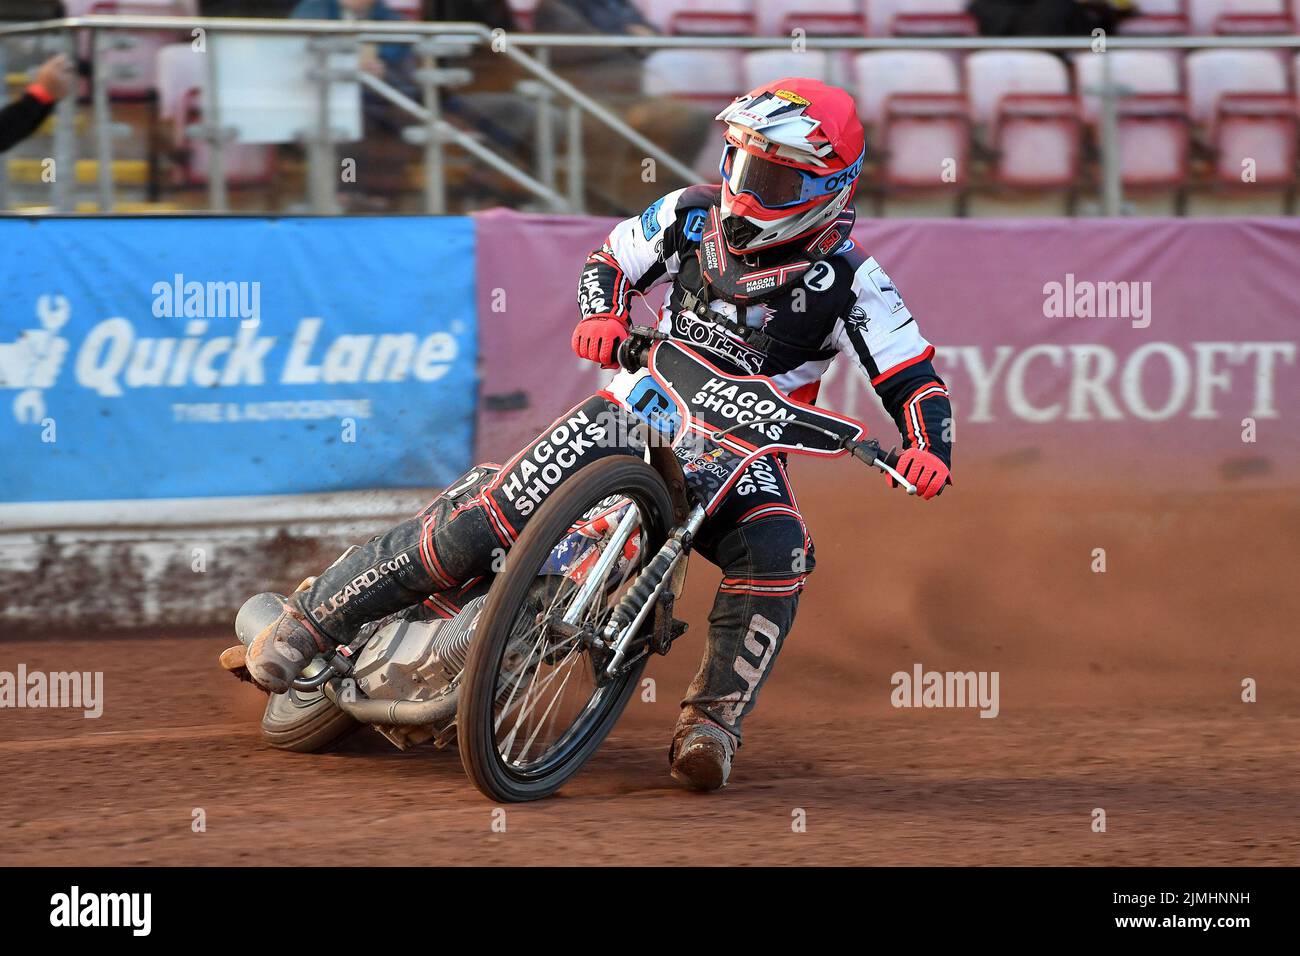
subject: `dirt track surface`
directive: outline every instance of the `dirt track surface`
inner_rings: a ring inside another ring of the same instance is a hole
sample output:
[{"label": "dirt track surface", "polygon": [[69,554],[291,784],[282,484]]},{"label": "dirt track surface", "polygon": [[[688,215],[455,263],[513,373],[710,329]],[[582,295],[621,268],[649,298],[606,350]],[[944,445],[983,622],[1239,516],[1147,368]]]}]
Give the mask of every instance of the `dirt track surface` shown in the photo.
[{"label": "dirt track surface", "polygon": [[[329,755],[305,756],[270,751],[259,739],[260,694],[215,670],[222,634],[0,643],[0,669],[103,670],[107,704],[98,721],[65,711],[0,710],[0,864],[230,864],[235,863],[568,864],[1297,864],[1300,858],[1300,660],[1295,643],[1300,597],[1295,581],[1300,507],[1293,492],[1103,498],[1094,494],[1003,497],[971,476],[936,504],[870,493],[855,504],[828,496],[835,470],[797,468],[795,480],[818,547],[818,562],[794,631],[754,714],[728,790],[704,797],[679,790],[666,774],[665,754],[680,691],[696,665],[716,572],[698,561],[687,593],[692,632],[647,672],[657,683],[654,703],[636,699],[602,751],[557,798],[505,808],[506,832],[493,832],[493,806],[468,785],[454,750],[398,752],[366,730]],[[998,670],[1001,714],[982,720],[974,710],[894,709],[889,676],[918,662],[933,670]],[[1259,681],[1258,703],[1240,701],[1244,677]],[[1090,571],[1093,548],[1107,549],[1107,573]],[[1106,810],[1106,833],[1092,832],[1093,809]],[[206,814],[206,833],[191,832],[194,809]],[[806,812],[806,833],[791,830],[798,810]]]}]

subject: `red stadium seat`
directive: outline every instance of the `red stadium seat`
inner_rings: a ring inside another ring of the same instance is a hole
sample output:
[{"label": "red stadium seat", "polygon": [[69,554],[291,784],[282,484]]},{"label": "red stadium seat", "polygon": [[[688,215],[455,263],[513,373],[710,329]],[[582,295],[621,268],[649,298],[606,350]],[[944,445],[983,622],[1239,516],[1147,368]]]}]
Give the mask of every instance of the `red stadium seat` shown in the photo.
[{"label": "red stadium seat", "polygon": [[668,24],[668,32],[683,35],[750,35],[755,32],[754,0],[679,0]]},{"label": "red stadium seat", "polygon": [[422,18],[422,0],[385,0],[386,6],[405,20],[417,21]]},{"label": "red stadium seat", "polygon": [[999,100],[997,124],[993,143],[999,154],[995,179],[1004,186],[1035,189],[1069,187],[1078,182],[1082,140],[1078,101],[1070,94],[1008,93]]},{"label": "red stadium seat", "polygon": [[877,140],[884,154],[883,179],[887,187],[932,188],[962,185],[967,181],[970,134],[970,118],[965,97],[960,95],[900,93],[889,96],[886,102],[883,133]]},{"label": "red stadium seat", "polygon": [[1250,34],[1285,35],[1295,32],[1295,22],[1292,12],[1287,7],[1287,0],[1188,0],[1192,32],[1197,35],[1225,34],[1230,35]]},{"label": "red stadium seat", "polygon": [[1249,159],[1254,168],[1254,184],[1288,185],[1294,178],[1296,127],[1296,104],[1290,90],[1284,64],[1269,50],[1201,50],[1189,55],[1186,62],[1189,99],[1193,118],[1203,126],[1206,138],[1215,151],[1214,178],[1222,185],[1242,184],[1243,163]]},{"label": "red stadium seat", "polygon": [[1180,187],[1188,182],[1191,135],[1186,99],[1180,94],[1137,93],[1126,97],[1118,105],[1118,124],[1121,179],[1126,188]]},{"label": "red stadium seat", "polygon": [[965,11],[969,0],[868,0],[868,20],[871,34],[877,36],[977,36],[979,31],[975,20]]},{"label": "red stadium seat", "polygon": [[811,36],[865,36],[867,23],[863,0],[793,0],[777,3],[768,1],[757,5],[757,29],[761,36],[789,36],[796,28]]},{"label": "red stadium seat", "polygon": [[1040,51],[979,51],[965,60],[967,90],[975,123],[982,124],[986,142],[998,152],[993,178],[1001,185],[1014,188],[1047,189],[1073,186],[1078,179],[1082,132],[1078,100],[1071,94],[1066,69],[1059,58]]},{"label": "red stadium seat", "polygon": [[955,60],[938,51],[891,50],[862,53],[854,58],[855,89],[860,115],[870,132],[876,156],[881,159],[881,179],[886,190],[951,188],[967,181],[970,134],[970,117]]},{"label": "red stadium seat", "polygon": [[1096,128],[1099,122],[1101,107],[1100,88],[1103,76],[1103,58],[1111,66],[1113,82],[1119,87],[1122,98],[1117,103],[1121,180],[1126,187],[1137,188],[1181,186],[1186,183],[1189,171],[1190,125],[1187,103],[1183,94],[1178,60],[1158,51],[1117,50],[1102,55],[1082,54],[1074,60],[1076,86],[1084,121]]},{"label": "red stadium seat", "polygon": [[534,13],[539,0],[508,0],[508,4],[515,27],[520,30],[530,31],[533,26]]},{"label": "red stadium seat", "polygon": [[1190,21],[1187,9],[1187,0],[1145,0],[1139,5],[1139,15],[1122,21],[1119,28],[1120,33],[1127,35],[1162,36],[1185,35],[1190,31]]},{"label": "red stadium seat", "polygon": [[[1297,122],[1296,101],[1290,94],[1225,94],[1219,100],[1216,117],[1214,146],[1216,150],[1215,178],[1223,184],[1245,183],[1263,185],[1290,186],[1295,180]],[[1249,180],[1242,178],[1248,163],[1252,173]]]},{"label": "red stadium seat", "polygon": [[683,35],[749,35],[755,32],[755,0],[637,0],[637,5],[648,21],[663,33]]}]

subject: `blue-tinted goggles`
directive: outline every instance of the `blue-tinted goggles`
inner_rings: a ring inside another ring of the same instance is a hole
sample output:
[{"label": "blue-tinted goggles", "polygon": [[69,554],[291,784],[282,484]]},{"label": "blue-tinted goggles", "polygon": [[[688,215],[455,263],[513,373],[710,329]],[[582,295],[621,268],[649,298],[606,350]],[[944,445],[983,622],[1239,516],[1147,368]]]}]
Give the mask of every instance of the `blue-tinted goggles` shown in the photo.
[{"label": "blue-tinted goggles", "polygon": [[791,207],[822,197],[838,193],[858,177],[865,157],[865,148],[850,168],[818,176],[797,168],[769,161],[728,143],[720,164],[720,174],[734,194],[747,193],[753,196],[766,208],[777,209]]}]

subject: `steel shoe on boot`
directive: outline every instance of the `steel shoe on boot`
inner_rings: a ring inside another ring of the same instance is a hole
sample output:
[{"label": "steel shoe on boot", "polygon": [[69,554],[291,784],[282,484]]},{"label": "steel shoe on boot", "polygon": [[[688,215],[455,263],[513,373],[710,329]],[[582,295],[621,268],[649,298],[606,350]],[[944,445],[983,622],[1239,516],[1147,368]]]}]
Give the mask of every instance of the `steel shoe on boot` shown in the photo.
[{"label": "steel shoe on boot", "polygon": [[238,644],[224,650],[220,656],[219,663],[222,668],[240,680],[245,682],[254,683],[246,667],[247,648],[242,644]]},{"label": "steel shoe on boot", "polygon": [[297,607],[295,599],[291,597],[285,602],[283,613],[257,635],[248,648],[244,664],[249,675],[256,684],[273,694],[285,693],[292,682],[317,653],[324,653],[334,648],[336,644],[320,633],[304,612]]},{"label": "steel shoe on boot", "polygon": [[693,789],[703,791],[717,790],[726,785],[735,748],[732,736],[716,724],[703,722],[687,726],[680,731],[674,741],[670,770],[673,778]]}]

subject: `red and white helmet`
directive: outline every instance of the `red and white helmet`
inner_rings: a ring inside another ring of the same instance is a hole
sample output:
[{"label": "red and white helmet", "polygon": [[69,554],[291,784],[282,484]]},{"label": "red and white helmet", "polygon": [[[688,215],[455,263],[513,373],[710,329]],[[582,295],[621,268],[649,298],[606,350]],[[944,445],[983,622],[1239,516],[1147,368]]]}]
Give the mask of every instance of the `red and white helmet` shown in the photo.
[{"label": "red and white helmet", "polygon": [[865,135],[852,97],[842,89],[807,78],[784,78],[757,88],[737,100],[715,117],[727,124],[726,145],[720,167],[722,178],[722,232],[732,253],[751,253],[807,236],[834,219],[852,200],[865,156]]}]

